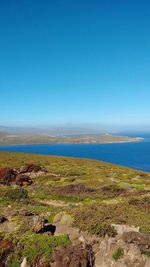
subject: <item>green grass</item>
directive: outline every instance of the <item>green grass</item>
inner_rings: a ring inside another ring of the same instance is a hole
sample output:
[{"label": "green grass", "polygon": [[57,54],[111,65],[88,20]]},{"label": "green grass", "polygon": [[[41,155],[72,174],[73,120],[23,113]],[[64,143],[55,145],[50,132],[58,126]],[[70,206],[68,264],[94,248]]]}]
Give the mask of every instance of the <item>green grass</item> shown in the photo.
[{"label": "green grass", "polygon": [[124,251],[120,246],[114,253],[112,256],[115,261],[117,261],[122,258],[123,258],[124,254]]},{"label": "green grass", "polygon": [[18,243],[17,244],[15,251],[11,256],[8,263],[8,266],[14,267],[19,267],[21,262],[20,259],[26,257],[27,257],[28,261],[29,264],[33,264],[37,257],[37,256],[42,255],[45,264],[51,260],[51,254],[54,248],[61,246],[65,246],[69,244],[70,243],[69,239],[67,235],[55,236],[50,236],[38,234],[33,233],[29,231],[30,232],[26,232],[26,234],[22,236],[17,240],[14,241]]}]

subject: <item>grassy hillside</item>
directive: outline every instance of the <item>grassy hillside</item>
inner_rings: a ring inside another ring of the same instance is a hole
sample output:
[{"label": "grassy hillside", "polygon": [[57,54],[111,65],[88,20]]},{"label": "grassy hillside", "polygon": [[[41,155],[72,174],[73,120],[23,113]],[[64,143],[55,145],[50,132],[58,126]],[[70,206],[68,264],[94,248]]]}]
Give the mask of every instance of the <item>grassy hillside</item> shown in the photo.
[{"label": "grassy hillside", "polygon": [[150,173],[147,173],[94,160],[82,159],[77,159],[66,157],[58,157],[18,153],[4,153],[0,152],[0,168],[8,167],[11,168],[18,168],[27,164],[32,163],[42,166],[48,170],[47,175],[40,175],[33,177],[33,184],[22,187],[26,190],[28,197],[22,199],[17,197],[18,191],[14,194],[13,190],[23,190],[17,186],[0,185],[0,213],[10,218],[11,224],[5,228],[0,227],[0,232],[4,239],[12,240],[15,245],[15,253],[11,254],[9,261],[10,266],[19,267],[22,257],[29,255],[29,261],[32,265],[38,255],[40,250],[42,249],[45,259],[49,258],[53,247],[63,246],[69,243],[68,237],[62,233],[62,235],[48,239],[46,235],[38,235],[32,232],[26,217],[20,217],[17,213],[21,210],[25,210],[43,216],[47,219],[49,223],[55,224],[59,220],[66,220],[66,225],[70,220],[74,226],[90,234],[95,234],[102,237],[106,234],[113,236],[114,232],[110,225],[113,223],[122,223],[140,227],[141,232],[150,234]]}]

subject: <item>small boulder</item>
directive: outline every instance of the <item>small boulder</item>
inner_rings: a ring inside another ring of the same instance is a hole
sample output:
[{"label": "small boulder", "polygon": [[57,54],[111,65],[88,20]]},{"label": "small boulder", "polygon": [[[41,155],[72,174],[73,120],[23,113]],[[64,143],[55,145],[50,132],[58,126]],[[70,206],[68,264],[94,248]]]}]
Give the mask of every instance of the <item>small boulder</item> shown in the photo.
[{"label": "small boulder", "polygon": [[61,213],[56,214],[53,220],[54,223],[59,223],[63,225],[66,225],[71,226],[73,222],[73,217],[71,215],[64,212],[59,212]]},{"label": "small boulder", "polygon": [[70,226],[71,224],[72,226],[73,220],[72,216],[68,214],[64,214],[61,219],[60,222],[61,224]]},{"label": "small boulder", "polygon": [[33,217],[33,221],[32,230],[37,233],[41,232],[44,228],[45,224],[45,219],[41,218],[41,217],[37,215]]}]

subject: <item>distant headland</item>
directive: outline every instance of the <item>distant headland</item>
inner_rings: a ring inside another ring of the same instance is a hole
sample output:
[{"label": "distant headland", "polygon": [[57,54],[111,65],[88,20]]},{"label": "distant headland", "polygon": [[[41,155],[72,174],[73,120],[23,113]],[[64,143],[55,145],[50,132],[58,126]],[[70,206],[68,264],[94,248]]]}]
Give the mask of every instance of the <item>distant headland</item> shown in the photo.
[{"label": "distant headland", "polygon": [[144,138],[138,137],[118,136],[113,135],[109,134],[98,135],[86,135],[88,134],[83,135],[79,135],[59,136],[53,136],[46,134],[27,134],[23,135],[15,134],[10,134],[0,133],[0,145],[11,145],[32,144],[99,144],[120,143],[140,142],[144,141]]}]

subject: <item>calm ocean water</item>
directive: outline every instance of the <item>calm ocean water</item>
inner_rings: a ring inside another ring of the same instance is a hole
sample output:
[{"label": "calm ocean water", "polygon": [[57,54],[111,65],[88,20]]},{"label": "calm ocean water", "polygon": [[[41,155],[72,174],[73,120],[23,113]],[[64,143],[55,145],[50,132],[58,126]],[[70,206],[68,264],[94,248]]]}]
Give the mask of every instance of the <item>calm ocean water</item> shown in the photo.
[{"label": "calm ocean water", "polygon": [[27,145],[5,146],[0,146],[0,151],[26,152],[31,153],[44,154],[51,155],[68,156],[82,158],[89,158],[113,163],[146,171],[150,171],[150,135],[146,135],[144,142],[135,143],[105,144],[55,144],[33,145]]}]

